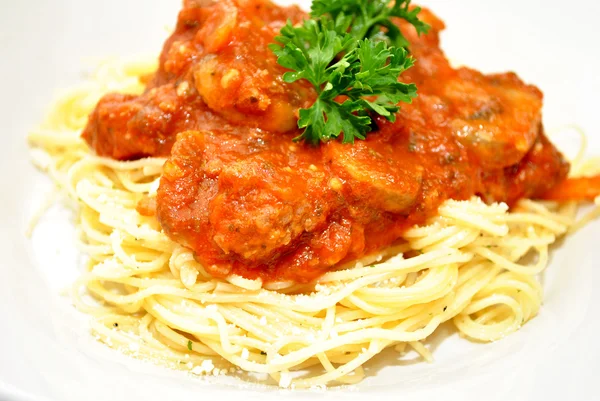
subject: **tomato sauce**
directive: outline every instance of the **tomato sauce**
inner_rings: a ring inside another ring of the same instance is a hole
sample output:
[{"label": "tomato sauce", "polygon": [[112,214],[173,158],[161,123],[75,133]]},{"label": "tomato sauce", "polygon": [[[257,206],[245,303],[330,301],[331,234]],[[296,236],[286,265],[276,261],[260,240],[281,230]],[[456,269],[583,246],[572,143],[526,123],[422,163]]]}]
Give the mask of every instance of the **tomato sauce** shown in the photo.
[{"label": "tomato sauce", "polygon": [[511,204],[520,198],[541,195],[567,176],[569,165],[544,135],[541,119],[542,94],[537,88],[525,84],[513,73],[486,75],[467,68],[453,69],[439,47],[439,33],[445,25],[427,9],[420,16],[433,27],[428,34],[419,37],[412,27],[399,21],[417,63],[399,79],[417,84],[419,96],[410,104],[402,104],[395,123],[376,117],[374,130],[365,140],[345,145],[336,140],[316,147],[291,140],[299,134],[296,127],[299,109],[309,107],[316,97],[308,82],[284,83],[281,77],[284,71],[268,47],[287,20],[297,23],[307,16],[296,7],[280,7],[264,0],[226,0],[222,1],[186,0],[175,31],[165,44],[158,69],[142,96],[110,94],[101,99],[82,135],[98,154],[126,161],[147,156],[168,156],[156,202],[146,202],[141,209],[147,215],[153,207],[165,232],[176,241],[192,249],[207,271],[218,278],[234,273],[248,278],[262,278],[264,282],[285,280],[306,282],[341,264],[378,251],[398,241],[408,227],[425,222],[446,199],[467,199],[476,194],[488,202],[503,201]]}]

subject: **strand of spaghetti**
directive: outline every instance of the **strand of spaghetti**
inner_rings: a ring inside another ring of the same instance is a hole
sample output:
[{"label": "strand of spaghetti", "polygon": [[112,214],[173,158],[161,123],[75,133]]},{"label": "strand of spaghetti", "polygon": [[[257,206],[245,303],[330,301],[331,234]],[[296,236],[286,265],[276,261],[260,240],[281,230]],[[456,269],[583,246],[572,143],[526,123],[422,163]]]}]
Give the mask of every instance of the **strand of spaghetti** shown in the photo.
[{"label": "strand of spaghetti", "polygon": [[546,217],[530,213],[520,213],[511,213],[504,217],[507,222],[512,222],[522,224],[526,224],[537,225],[545,228],[555,233],[559,234],[563,234],[567,229],[567,225],[556,222]]},{"label": "strand of spaghetti", "polygon": [[595,208],[590,211],[574,224],[569,229],[569,234],[573,234],[589,223],[593,220],[600,218],[600,196],[596,197],[594,202]]},{"label": "strand of spaghetti", "polygon": [[[494,294],[476,301],[471,304],[459,315],[454,320],[455,324],[459,327],[463,333],[472,338],[485,341],[494,341],[502,338],[518,329],[524,321],[523,312],[518,302],[514,298],[504,295],[498,294]],[[472,314],[494,305],[500,304],[508,306],[513,312],[514,318],[491,324],[478,324],[469,316]]]},{"label": "strand of spaghetti", "polygon": [[433,362],[433,357],[431,353],[422,343],[417,341],[412,341],[414,342],[407,343],[416,351],[428,362]]},{"label": "strand of spaghetti", "polygon": [[566,216],[552,212],[546,207],[542,204],[528,199],[523,199],[518,202],[517,206],[517,210],[523,209],[528,210],[544,217],[548,219],[564,225],[572,225],[574,222],[572,216]]},{"label": "strand of spaghetti", "polygon": [[348,281],[374,273],[395,273],[399,271],[406,273],[422,270],[423,266],[430,266],[434,263],[439,266],[448,264],[454,261],[457,263],[465,263],[473,256],[468,253],[464,253],[456,249],[448,248],[426,253],[409,259],[403,259],[402,255],[398,255],[386,262],[369,267],[360,268],[329,272],[318,279],[318,283],[324,283],[340,281]]},{"label": "strand of spaghetti", "polygon": [[538,261],[536,265],[532,266],[527,266],[514,263],[489,249],[480,247],[473,250],[476,253],[488,259],[497,265],[507,270],[526,275],[534,275],[539,273],[546,267],[548,260],[548,251],[546,247],[542,247],[536,248],[538,252]]}]

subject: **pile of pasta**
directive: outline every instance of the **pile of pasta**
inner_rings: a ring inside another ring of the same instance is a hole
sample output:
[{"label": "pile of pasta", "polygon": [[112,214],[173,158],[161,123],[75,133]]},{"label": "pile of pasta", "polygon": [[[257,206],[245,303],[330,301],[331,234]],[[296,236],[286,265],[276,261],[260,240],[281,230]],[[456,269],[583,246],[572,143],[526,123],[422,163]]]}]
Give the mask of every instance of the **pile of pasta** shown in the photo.
[{"label": "pile of pasta", "polygon": [[[60,97],[43,125],[29,136],[34,162],[52,177],[59,191],[75,202],[79,248],[88,258],[87,267],[71,288],[76,308],[92,316],[91,330],[101,341],[128,354],[201,375],[238,374],[253,372],[268,374],[279,386],[301,388],[316,386],[357,383],[365,377],[364,364],[385,349],[392,348],[401,353],[411,347],[427,360],[433,359],[425,340],[442,324],[450,320],[464,337],[481,341],[495,341],[515,331],[537,314],[543,298],[538,276],[548,264],[549,248],[557,239],[600,215],[600,202],[582,219],[577,220],[577,204],[522,200],[511,210],[504,204],[484,204],[478,197],[467,201],[448,201],[441,206],[437,217],[407,231],[401,244],[324,275],[315,283],[303,285],[282,282],[266,284],[234,276],[224,280],[211,277],[195,259],[193,253],[166,237],[155,217],[146,217],[136,213],[136,205],[142,198],[156,194],[164,159],[154,158],[121,162],[95,156],[79,136],[93,107],[103,94],[110,91],[140,93],[144,87],[138,78],[154,71],[154,63],[113,61],[103,64],[88,82]],[[597,162],[584,164],[581,154],[573,165],[573,174],[589,173]]]}]

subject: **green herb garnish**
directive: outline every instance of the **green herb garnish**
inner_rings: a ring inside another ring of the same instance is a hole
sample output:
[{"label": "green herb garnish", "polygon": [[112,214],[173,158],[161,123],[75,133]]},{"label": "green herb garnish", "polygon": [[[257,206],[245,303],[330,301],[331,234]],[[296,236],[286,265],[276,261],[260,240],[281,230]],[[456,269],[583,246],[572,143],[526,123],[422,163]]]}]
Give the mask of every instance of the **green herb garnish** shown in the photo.
[{"label": "green herb garnish", "polygon": [[192,351],[192,345],[193,345],[192,341],[188,340],[187,346],[188,350]]},{"label": "green herb garnish", "polygon": [[424,34],[428,32],[430,26],[417,18],[422,8],[418,7],[410,8],[411,0],[313,0],[311,8],[311,17],[317,17],[328,14],[335,21],[337,26],[341,28],[346,27],[350,34],[358,40],[366,38],[376,41],[385,41],[390,45],[396,47],[408,47],[409,43],[396,24],[391,19],[395,17],[403,19],[413,25],[419,34]]},{"label": "green herb garnish", "polygon": [[408,43],[400,31],[391,21],[391,17],[404,18],[416,27],[419,33],[427,31],[428,26],[416,18],[420,9],[408,10],[409,1],[399,1],[389,8],[390,1],[342,0],[326,1],[318,0],[313,2],[312,17],[299,26],[292,26],[290,21],[281,31],[281,35],[275,39],[280,43],[269,46],[278,57],[278,63],[291,71],[284,74],[284,81],[290,83],[302,79],[309,81],[314,87],[319,97],[309,109],[300,109],[298,127],[305,130],[294,140],[304,140],[312,144],[329,141],[343,133],[343,143],[352,143],[355,138],[365,139],[366,133],[372,130],[372,113],[377,114],[395,122],[395,113],[399,110],[398,102],[410,103],[416,95],[416,85],[398,82],[399,75],[415,63],[404,47]]}]

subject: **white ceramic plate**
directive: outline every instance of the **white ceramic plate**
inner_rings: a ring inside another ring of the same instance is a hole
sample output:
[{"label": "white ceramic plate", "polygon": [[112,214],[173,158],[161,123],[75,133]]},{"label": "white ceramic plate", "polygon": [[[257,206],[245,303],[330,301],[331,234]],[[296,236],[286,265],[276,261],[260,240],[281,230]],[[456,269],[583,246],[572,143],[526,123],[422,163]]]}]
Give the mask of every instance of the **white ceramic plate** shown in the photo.
[{"label": "white ceramic plate", "polygon": [[[76,312],[59,292],[77,273],[77,255],[74,249],[71,216],[65,209],[55,208],[42,222],[31,241],[23,236],[29,219],[51,184],[30,165],[25,139],[29,129],[39,122],[57,90],[79,82],[95,61],[110,56],[158,54],[169,27],[174,25],[179,0],[54,0],[0,1],[0,41],[2,49],[0,99],[2,128],[0,154],[2,192],[0,205],[0,400],[187,400],[203,397],[262,399],[292,398],[377,397],[384,399],[410,399],[459,398],[463,400],[518,399],[600,399],[597,380],[600,369],[600,315],[600,293],[592,288],[600,281],[600,222],[596,222],[565,242],[554,252],[552,263],[544,277],[545,301],[540,314],[519,332],[493,344],[475,344],[453,337],[437,336],[436,362],[430,365],[417,360],[399,361],[391,355],[379,357],[369,367],[370,377],[357,387],[321,393],[295,392],[244,386],[230,379],[211,380],[194,378],[124,357],[95,342],[88,333],[86,317]],[[591,153],[600,155],[598,96],[600,92],[600,59],[598,50],[600,3],[591,0],[553,1],[531,0],[507,0],[500,2],[473,0],[422,0],[448,23],[442,43],[451,59],[487,71],[515,70],[526,80],[540,86],[546,94],[545,123],[550,130],[573,122],[588,131]],[[577,137],[564,134],[555,140],[568,151],[577,148]]]}]

